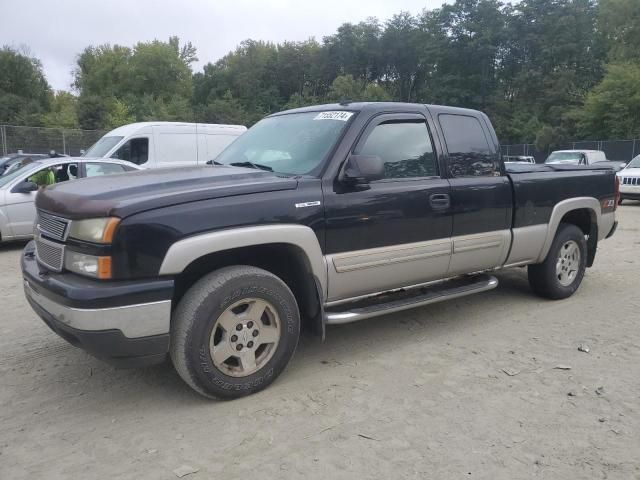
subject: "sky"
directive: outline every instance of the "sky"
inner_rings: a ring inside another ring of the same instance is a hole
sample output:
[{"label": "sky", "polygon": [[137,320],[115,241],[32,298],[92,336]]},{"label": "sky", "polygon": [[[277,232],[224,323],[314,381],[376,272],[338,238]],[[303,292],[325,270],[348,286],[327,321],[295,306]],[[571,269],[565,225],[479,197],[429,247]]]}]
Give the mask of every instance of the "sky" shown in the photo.
[{"label": "sky", "polygon": [[240,0],[99,0],[0,0],[0,44],[20,48],[26,47],[28,52],[41,60],[47,79],[54,90],[71,90],[72,74],[78,54],[87,46],[107,43],[131,46],[140,41],[167,40],[171,36],[177,36],[183,41],[191,41],[196,47],[199,60],[193,67],[198,72],[205,63],[214,62],[236,47],[241,41],[248,38],[277,42],[285,40],[300,41],[313,37],[320,41],[322,37],[334,33],[339,25],[346,22],[356,23],[369,17],[376,17],[383,21],[402,10],[416,14],[425,9],[438,8],[445,0]]}]

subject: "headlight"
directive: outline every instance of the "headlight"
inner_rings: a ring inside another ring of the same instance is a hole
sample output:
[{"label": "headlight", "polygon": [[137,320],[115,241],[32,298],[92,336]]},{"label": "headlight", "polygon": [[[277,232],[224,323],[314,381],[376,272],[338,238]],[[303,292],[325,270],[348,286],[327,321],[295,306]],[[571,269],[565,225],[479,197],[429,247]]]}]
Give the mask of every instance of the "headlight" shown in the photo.
[{"label": "headlight", "polygon": [[84,254],[67,249],[65,253],[65,268],[70,271],[80,274],[100,279],[111,279],[111,257],[107,256],[96,256]]},{"label": "headlight", "polygon": [[102,218],[72,221],[69,233],[69,236],[75,239],[96,243],[101,243],[108,244],[112,242],[115,230],[121,219],[114,217]]}]

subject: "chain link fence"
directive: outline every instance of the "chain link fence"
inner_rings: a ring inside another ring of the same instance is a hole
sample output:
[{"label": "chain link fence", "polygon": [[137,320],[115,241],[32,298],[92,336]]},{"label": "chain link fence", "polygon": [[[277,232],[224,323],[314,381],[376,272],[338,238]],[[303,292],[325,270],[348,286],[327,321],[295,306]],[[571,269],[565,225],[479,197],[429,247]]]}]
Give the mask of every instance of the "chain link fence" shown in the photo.
[{"label": "chain link fence", "polygon": [[53,150],[58,153],[74,156],[80,155],[82,150],[86,150],[104,135],[105,131],[56,128],[30,127],[5,125],[0,125],[0,154],[3,156],[20,151],[27,153],[37,153],[46,154]]},{"label": "chain link fence", "polygon": [[640,139],[633,140],[593,141],[580,141],[567,143],[556,148],[544,150],[537,149],[534,144],[526,144],[502,145],[502,155],[525,156],[533,156],[537,163],[543,163],[549,154],[555,150],[574,150],[578,149],[599,150],[604,151],[608,160],[621,161],[627,162],[636,156],[640,154]]}]

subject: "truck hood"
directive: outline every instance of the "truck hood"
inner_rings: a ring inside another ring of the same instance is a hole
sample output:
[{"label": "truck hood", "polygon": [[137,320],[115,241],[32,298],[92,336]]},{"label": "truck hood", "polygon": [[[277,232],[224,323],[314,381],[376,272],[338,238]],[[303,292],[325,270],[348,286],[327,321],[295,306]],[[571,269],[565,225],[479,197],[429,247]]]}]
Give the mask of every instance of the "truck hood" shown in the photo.
[{"label": "truck hood", "polygon": [[193,167],[155,169],[82,179],[51,186],[39,192],[36,199],[37,208],[71,219],[92,218],[109,216],[126,217],[137,212],[183,203],[246,194],[295,189],[297,185],[297,179],[277,175],[273,173],[247,168],[220,166],[197,166]]}]

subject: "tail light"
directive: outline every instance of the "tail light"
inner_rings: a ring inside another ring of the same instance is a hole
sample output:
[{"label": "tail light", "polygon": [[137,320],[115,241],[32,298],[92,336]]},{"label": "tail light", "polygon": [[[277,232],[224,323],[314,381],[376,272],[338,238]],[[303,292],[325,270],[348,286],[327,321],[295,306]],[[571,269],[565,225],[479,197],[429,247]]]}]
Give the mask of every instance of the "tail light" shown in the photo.
[{"label": "tail light", "polygon": [[620,202],[620,180],[618,175],[615,175],[615,186],[614,190],[615,196],[615,203],[614,210],[618,208],[617,207]]}]

